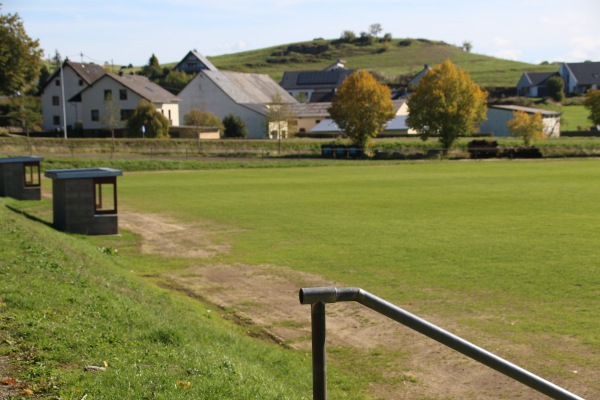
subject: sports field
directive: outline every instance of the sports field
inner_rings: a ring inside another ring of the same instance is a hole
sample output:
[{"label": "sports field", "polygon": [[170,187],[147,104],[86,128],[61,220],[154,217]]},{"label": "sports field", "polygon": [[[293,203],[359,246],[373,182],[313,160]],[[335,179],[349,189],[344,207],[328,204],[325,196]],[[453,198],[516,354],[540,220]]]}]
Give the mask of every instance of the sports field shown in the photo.
[{"label": "sports field", "polygon": [[[300,273],[339,285],[361,287],[430,320],[579,394],[592,398],[600,393],[600,318],[600,201],[600,163],[596,160],[547,160],[541,161],[441,162],[330,166],[305,168],[242,169],[159,173],[129,173],[119,180],[120,205],[128,212],[160,216],[193,229],[180,241],[190,247],[207,247],[215,251],[190,259],[174,251],[159,264],[140,264],[138,272],[185,282],[185,276],[197,277],[220,266],[268,267],[272,275]],[[364,348],[379,348],[364,361],[370,369],[395,365],[379,346],[371,346],[365,337]],[[353,352],[332,340],[333,360],[348,364]],[[428,379],[414,370],[391,380],[403,385],[414,379],[422,383]],[[260,321],[265,308],[254,309],[245,303],[249,317]],[[414,361],[415,352],[394,350],[394,354]],[[301,307],[293,313],[305,312],[308,319],[309,310]],[[289,339],[292,348],[300,339]],[[414,339],[404,337],[405,347]],[[525,397],[534,398],[525,387]],[[296,301],[293,290],[288,294]]]}]

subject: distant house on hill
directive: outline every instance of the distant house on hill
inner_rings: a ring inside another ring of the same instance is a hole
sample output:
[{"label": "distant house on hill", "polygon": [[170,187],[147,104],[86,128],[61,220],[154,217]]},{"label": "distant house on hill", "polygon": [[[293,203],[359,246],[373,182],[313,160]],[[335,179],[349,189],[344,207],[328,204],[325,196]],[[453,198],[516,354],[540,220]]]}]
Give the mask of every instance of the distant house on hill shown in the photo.
[{"label": "distant house on hill", "polygon": [[338,88],[347,76],[355,71],[346,69],[344,60],[338,60],[323,70],[301,71],[285,71],[280,84],[292,97],[303,96],[311,103],[318,102],[330,102],[333,98]]},{"label": "distant house on hill", "polygon": [[74,127],[77,121],[81,120],[83,117],[80,103],[69,103],[68,100],[83,90],[91,85],[98,79],[107,73],[101,66],[94,64],[73,62],[66,59],[62,65],[62,74],[61,68],[57,68],[50,76],[43,87],[41,95],[42,115],[42,125],[44,130],[59,130],[63,128],[63,124],[69,127]]},{"label": "distant house on hill", "polygon": [[547,90],[546,86],[549,79],[554,76],[560,76],[563,80],[565,84],[565,94],[584,94],[587,90],[600,88],[600,62],[584,62],[582,63],[563,63],[557,72],[553,73],[532,73],[524,72],[521,77],[517,85],[517,91],[520,96],[533,97],[547,97]]},{"label": "distant house on hill", "polygon": [[559,73],[565,83],[565,90],[567,94],[576,93],[584,93],[589,89],[596,89],[600,88],[600,62],[584,62],[582,63],[563,63],[560,68]]},{"label": "distant house on hill", "polygon": [[118,110],[121,123],[120,128],[124,128],[127,120],[133,113],[138,104],[144,99],[153,104],[157,110],[167,117],[172,125],[179,125],[179,98],[141,75],[119,75],[111,73],[106,73],[91,85],[70,99],[71,104],[77,104],[81,111],[80,119],[83,123],[83,129],[105,129],[103,122],[103,116],[110,111],[105,109],[106,100],[113,100]]},{"label": "distant house on hill", "polygon": [[530,97],[547,97],[547,85],[548,79],[554,76],[558,76],[558,73],[547,72],[540,73],[528,72],[524,72],[521,77],[517,85],[517,92],[519,96]]},{"label": "distant house on hill", "polygon": [[205,70],[216,71],[217,69],[206,57],[194,49],[193,51],[188,52],[188,53],[172,70],[178,71],[182,71],[190,74],[199,72]]},{"label": "distant house on hill", "polygon": [[495,136],[512,136],[507,126],[508,121],[513,120],[515,111],[521,111],[530,114],[541,113],[544,127],[544,133],[549,137],[560,137],[560,118],[561,114],[557,112],[534,108],[509,105],[496,105],[494,106],[489,106],[487,112],[487,119],[480,127],[481,133],[491,133]]},{"label": "distant house on hill", "polygon": [[192,108],[210,112],[222,119],[229,114],[239,116],[244,122],[249,132],[248,138],[267,138],[267,117],[270,104],[276,95],[284,103],[293,105],[297,101],[267,75],[222,71],[215,69],[202,69],[178,95],[181,99],[179,114],[181,121]]}]

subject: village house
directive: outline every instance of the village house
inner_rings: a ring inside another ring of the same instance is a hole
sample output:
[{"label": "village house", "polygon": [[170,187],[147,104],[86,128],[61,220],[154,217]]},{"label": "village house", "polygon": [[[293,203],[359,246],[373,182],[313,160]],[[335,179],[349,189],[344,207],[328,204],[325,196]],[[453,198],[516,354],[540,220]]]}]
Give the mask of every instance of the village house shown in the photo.
[{"label": "village house", "polygon": [[[85,130],[94,130],[107,129],[103,121],[106,113],[118,111],[120,122],[119,129],[124,128],[127,120],[141,101],[145,100],[153,104],[157,110],[167,117],[171,125],[179,125],[179,98],[151,81],[144,76],[135,75],[106,73],[91,85],[70,99],[71,103],[80,104],[81,115],[80,119]],[[106,109],[111,106],[109,102],[115,105],[114,110]]]},{"label": "village house", "polygon": [[338,87],[340,86],[346,77],[352,74],[353,70],[346,69],[344,60],[338,59],[337,61],[322,70],[302,71],[285,71],[280,84],[291,96],[298,98],[303,98],[310,103],[321,102],[330,102],[334,97]]},{"label": "village house", "polygon": [[49,78],[42,89],[41,97],[42,113],[42,126],[44,130],[62,130],[63,126],[72,127],[83,118],[81,107],[82,103],[69,103],[68,100],[94,83],[95,81],[106,73],[101,66],[94,64],[73,62],[69,60],[65,60],[61,68],[57,68]]},{"label": "village house", "polygon": [[524,72],[519,80],[517,84],[517,91],[520,96],[531,97],[547,97],[547,82],[553,76],[559,76],[564,80],[566,94],[585,94],[587,90],[600,88],[600,62],[584,62],[582,63],[563,63],[557,72],[551,73],[538,73]]}]

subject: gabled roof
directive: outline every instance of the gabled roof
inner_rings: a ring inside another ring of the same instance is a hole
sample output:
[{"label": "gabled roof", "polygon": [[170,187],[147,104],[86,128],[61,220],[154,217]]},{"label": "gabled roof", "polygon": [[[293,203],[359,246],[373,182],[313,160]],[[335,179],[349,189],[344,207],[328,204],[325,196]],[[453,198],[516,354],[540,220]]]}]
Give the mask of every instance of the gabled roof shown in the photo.
[{"label": "gabled roof", "polygon": [[409,85],[411,85],[416,86],[419,82],[422,77],[429,71],[432,69],[428,64],[425,64],[422,70],[418,73],[410,80]]},{"label": "gabled roof", "polygon": [[309,117],[318,118],[325,118],[329,117],[328,107],[331,107],[331,102],[323,102],[319,103],[299,103],[290,105],[290,110],[293,115],[300,118],[311,118]]},{"label": "gabled roof", "polygon": [[337,88],[347,76],[351,75],[355,71],[341,68],[340,69],[316,71],[285,71],[280,84],[285,90],[297,90],[315,88]]},{"label": "gabled roof", "polygon": [[112,73],[106,73],[103,77],[95,81],[92,85],[76,95],[69,101],[79,101],[81,94],[88,90],[92,87],[96,85],[104,79],[111,79],[117,82],[152,103],[171,103],[180,101],[179,97],[169,92],[158,85],[152,82],[146,77],[139,75],[119,75]]},{"label": "gabled roof", "polygon": [[224,71],[202,71],[202,73],[209,78],[227,94],[231,99],[240,104],[267,104],[271,103],[274,96],[278,95],[284,103],[296,104],[296,100],[267,75],[263,74],[254,74]]},{"label": "gabled roof", "polygon": [[552,117],[556,117],[562,114],[559,112],[551,111],[542,109],[512,105],[492,105],[487,108],[500,109],[510,111],[522,111],[531,114],[539,113],[543,116]]},{"label": "gabled roof", "polygon": [[595,84],[600,85],[600,62],[586,62],[582,63],[566,63],[566,65],[570,70],[573,74],[577,80],[578,84],[583,85],[590,85]]},{"label": "gabled roof", "polygon": [[548,82],[546,81],[553,76],[557,76],[558,74],[554,72],[540,72],[542,73],[536,72],[524,72],[524,74],[528,80],[530,84],[530,85],[527,86],[537,86],[544,85]]},{"label": "gabled roof", "polygon": [[[67,59],[62,65],[63,69],[70,68],[76,73],[76,75],[86,82],[88,86],[107,73],[101,66],[93,63],[81,63],[73,62]],[[44,86],[42,90],[46,88],[46,87],[56,76],[60,74],[60,68],[56,68],[56,69],[49,77]]]},{"label": "gabled roof", "polygon": [[[173,70],[191,72],[198,72],[201,70],[205,70],[216,71],[217,69],[206,57],[196,50],[193,50],[188,52],[186,56],[173,68]],[[185,65],[191,62],[195,62],[199,64],[198,67],[190,71],[189,68],[185,68]]]}]

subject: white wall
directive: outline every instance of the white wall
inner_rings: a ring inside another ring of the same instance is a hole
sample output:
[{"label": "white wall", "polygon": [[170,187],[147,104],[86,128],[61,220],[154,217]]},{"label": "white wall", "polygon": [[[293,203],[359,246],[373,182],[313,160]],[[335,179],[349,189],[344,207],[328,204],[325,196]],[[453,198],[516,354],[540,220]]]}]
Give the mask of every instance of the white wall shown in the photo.
[{"label": "white wall", "polygon": [[[45,130],[62,130],[63,126],[63,107],[62,88],[60,84],[57,86],[57,82],[60,83],[61,76],[60,71],[45,88],[41,97],[43,121],[42,125]],[[65,96],[67,100],[71,98],[88,86],[68,65],[63,71],[63,81]],[[67,126],[74,126],[77,121],[82,119],[80,104],[76,103],[69,103],[68,100],[65,106],[66,120]],[[52,100],[53,96],[58,96],[59,100],[59,105],[53,105]],[[58,116],[60,121],[58,125],[54,123],[54,116]]]},{"label": "white wall", "polygon": [[[488,108],[487,115],[487,119],[480,127],[480,133],[493,133],[493,135],[499,137],[512,136],[507,126],[507,123],[514,118],[513,112],[514,111],[494,108]],[[560,137],[560,117],[543,116],[544,132],[547,135],[551,137]]]},{"label": "white wall", "polygon": [[179,118],[182,122],[186,113],[193,109],[197,109],[210,112],[222,119],[229,114],[237,115],[244,121],[249,133],[248,138],[266,138],[266,120],[265,116],[243,105],[237,103],[230,97],[226,94],[206,75],[201,71],[178,95],[181,100],[179,107]]}]

